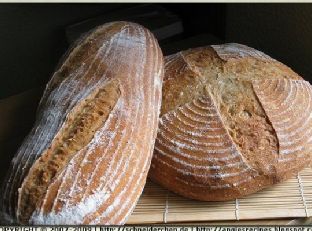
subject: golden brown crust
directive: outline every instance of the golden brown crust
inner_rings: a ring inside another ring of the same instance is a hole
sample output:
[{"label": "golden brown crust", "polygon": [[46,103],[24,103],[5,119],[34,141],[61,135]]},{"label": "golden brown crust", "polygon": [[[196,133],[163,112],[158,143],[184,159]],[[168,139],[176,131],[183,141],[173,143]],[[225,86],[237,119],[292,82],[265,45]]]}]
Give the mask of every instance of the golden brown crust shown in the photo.
[{"label": "golden brown crust", "polygon": [[[73,48],[50,81],[42,98],[35,127],[18,152],[12,165],[12,171],[8,178],[8,186],[4,187],[4,203],[3,210],[13,216],[16,208],[17,219],[22,223],[41,224],[123,224],[133,209],[143,189],[151,159],[160,109],[163,68],[162,54],[156,40],[148,30],[134,23],[120,22],[112,22],[97,28],[91,32]],[[18,203],[16,206],[16,194],[18,186]]]},{"label": "golden brown crust", "polygon": [[311,112],[312,108],[312,97],[311,86],[307,81],[284,79],[265,79],[252,82],[254,89],[276,133],[278,140],[278,144],[279,150],[277,160],[278,164],[277,175],[279,181],[286,179],[295,174],[309,164],[312,148],[311,144],[312,126]]},{"label": "golden brown crust", "polygon": [[108,82],[105,86],[96,90],[89,96],[76,106],[73,109],[67,116],[67,118],[59,132],[57,133],[49,147],[34,164],[24,180],[23,184],[20,191],[18,220],[23,223],[26,223],[36,208],[38,201],[42,201],[48,187],[56,176],[60,172],[66,167],[75,154],[90,143],[96,132],[101,128],[116,104],[121,94],[119,87],[119,82],[113,80]]},{"label": "golden brown crust", "polygon": [[[166,58],[161,117],[161,123],[157,137],[152,166],[149,174],[152,179],[179,194],[195,199],[213,201],[228,200],[247,195],[289,178],[309,164],[312,145],[309,139],[311,122],[309,114],[312,108],[312,103],[309,99],[311,92],[311,86],[289,68],[259,51],[240,44],[225,44],[186,50]],[[304,118],[299,117],[295,110],[287,110],[286,106],[296,105]],[[203,104],[202,96],[208,98],[210,106]],[[275,114],[284,116],[283,125]],[[216,119],[222,132],[214,128]],[[289,89],[297,90],[298,94],[288,93]],[[293,136],[287,137],[287,131],[293,131]],[[286,155],[281,159],[282,152],[293,152]],[[291,145],[286,139],[291,138]]]}]

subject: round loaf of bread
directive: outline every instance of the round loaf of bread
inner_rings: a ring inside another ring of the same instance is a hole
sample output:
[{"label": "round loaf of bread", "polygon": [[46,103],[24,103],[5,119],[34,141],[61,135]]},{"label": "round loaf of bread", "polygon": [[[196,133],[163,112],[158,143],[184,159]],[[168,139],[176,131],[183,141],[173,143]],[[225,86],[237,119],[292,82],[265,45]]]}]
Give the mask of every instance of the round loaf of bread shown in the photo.
[{"label": "round loaf of bread", "polygon": [[156,40],[148,30],[137,24],[124,22],[114,22],[100,26],[79,40],[60,65],[47,86],[39,106],[35,125],[19,149],[13,161],[2,191],[2,210],[6,215],[24,224],[124,224],[133,209],[144,187],[153,152],[161,101],[161,91],[163,71],[163,56]]},{"label": "round loaf of bread", "polygon": [[283,181],[297,174],[300,170],[309,165],[312,151],[312,98],[311,85],[288,67],[259,51],[240,44],[225,44],[192,49],[180,52],[165,58],[165,74],[163,86],[163,97],[160,122],[151,169],[149,175],[152,180],[177,193],[190,198],[208,201],[224,201],[244,196],[258,191],[273,184]]}]

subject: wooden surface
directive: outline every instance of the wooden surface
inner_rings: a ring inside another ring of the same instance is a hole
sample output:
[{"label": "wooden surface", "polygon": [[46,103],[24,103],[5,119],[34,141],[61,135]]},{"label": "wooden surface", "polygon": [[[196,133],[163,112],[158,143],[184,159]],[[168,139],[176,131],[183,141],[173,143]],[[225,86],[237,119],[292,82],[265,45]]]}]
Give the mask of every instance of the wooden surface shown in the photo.
[{"label": "wooden surface", "polygon": [[[129,224],[148,223],[164,223],[164,213],[166,206],[166,199],[168,194],[168,212],[166,219],[166,223],[183,224],[214,225],[283,225],[290,224],[294,225],[303,224],[312,224],[312,218],[306,218],[306,215],[300,189],[298,183],[298,178],[294,178],[286,182],[272,187],[268,189],[245,198],[239,199],[240,211],[238,221],[235,215],[235,202],[215,203],[200,202],[186,199],[169,192],[152,182],[148,182],[143,195],[128,222]],[[41,87],[4,99],[0,100],[0,142],[0,153],[2,161],[0,163],[2,171],[0,171],[2,178],[8,165],[20,143],[29,130],[34,120],[36,107],[40,97],[43,87]],[[312,169],[307,169],[300,174],[303,187],[303,193],[308,209],[308,215],[312,214]]]},{"label": "wooden surface", "polygon": [[[129,224],[153,223],[174,223],[195,222],[210,224],[258,224],[270,222],[271,223],[286,224],[296,219],[308,217],[312,215],[312,168],[307,168],[295,177],[287,181],[240,199],[224,202],[207,202],[192,200],[179,196],[150,181],[147,182],[144,191],[136,208],[128,221]],[[295,221],[300,224],[309,220],[299,220]]]}]

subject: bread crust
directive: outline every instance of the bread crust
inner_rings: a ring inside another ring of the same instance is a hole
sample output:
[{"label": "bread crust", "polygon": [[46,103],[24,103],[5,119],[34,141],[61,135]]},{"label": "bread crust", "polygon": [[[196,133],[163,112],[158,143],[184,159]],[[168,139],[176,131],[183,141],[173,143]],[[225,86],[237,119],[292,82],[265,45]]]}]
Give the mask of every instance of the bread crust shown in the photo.
[{"label": "bread crust", "polygon": [[152,164],[149,175],[152,180],[181,195],[194,199],[209,201],[225,201],[245,196],[290,178],[309,165],[312,146],[310,139],[312,132],[310,128],[312,124],[311,114],[312,104],[310,95],[312,89],[310,84],[286,66],[261,52],[249,47],[239,44],[224,44],[186,50],[165,58],[165,71],[161,117]]},{"label": "bread crust", "polygon": [[11,217],[21,223],[44,224],[124,224],[142,192],[151,160],[160,110],[163,69],[163,59],[161,51],[156,40],[148,30],[134,23],[124,22],[112,22],[99,27],[90,32],[76,43],[52,77],[45,90],[38,109],[37,119],[33,129],[23,143],[12,162],[11,168],[3,188],[3,211]]}]

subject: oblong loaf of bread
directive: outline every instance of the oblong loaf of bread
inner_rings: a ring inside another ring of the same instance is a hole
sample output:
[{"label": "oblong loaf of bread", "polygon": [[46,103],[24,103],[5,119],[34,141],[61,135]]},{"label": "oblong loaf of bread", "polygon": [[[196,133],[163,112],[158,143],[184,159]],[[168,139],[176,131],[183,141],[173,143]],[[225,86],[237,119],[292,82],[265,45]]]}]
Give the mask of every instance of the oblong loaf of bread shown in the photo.
[{"label": "oblong loaf of bread", "polygon": [[209,201],[224,201],[244,196],[250,194],[295,175],[302,169],[310,163],[312,148],[312,89],[310,84],[284,65],[261,52],[246,46],[238,44],[225,44],[187,50],[168,57],[165,61],[165,74],[163,86],[163,97],[160,122],[151,169],[149,174],[152,179],[169,189],[177,193],[190,198]]},{"label": "oblong loaf of bread", "polygon": [[77,43],[54,74],[45,91],[39,107],[35,125],[13,159],[11,169],[3,188],[3,197],[2,210],[11,217],[16,218],[21,223],[44,224],[123,224],[133,209],[143,189],[151,160],[160,110],[163,69],[163,56],[156,40],[148,30],[137,24],[125,22],[112,22],[96,28]]}]

